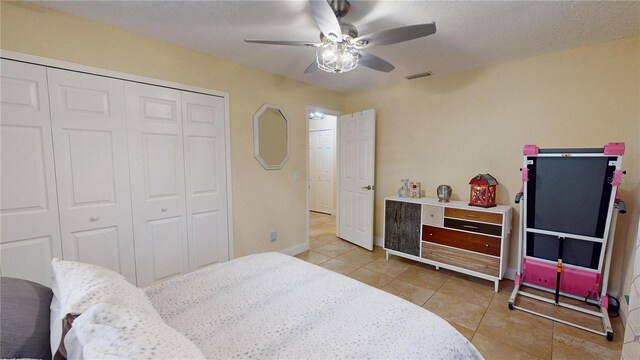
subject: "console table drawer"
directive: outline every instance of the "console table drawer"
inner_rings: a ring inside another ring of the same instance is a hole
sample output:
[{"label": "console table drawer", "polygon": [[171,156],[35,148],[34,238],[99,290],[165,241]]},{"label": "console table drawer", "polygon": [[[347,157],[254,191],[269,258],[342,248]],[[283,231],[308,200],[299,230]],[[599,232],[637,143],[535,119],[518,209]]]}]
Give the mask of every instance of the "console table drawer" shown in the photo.
[{"label": "console table drawer", "polygon": [[468,252],[452,248],[445,247],[427,242],[422,242],[422,258],[431,260],[451,265],[492,276],[499,276],[499,258],[492,257],[480,254]]},{"label": "console table drawer", "polygon": [[439,244],[495,256],[500,256],[501,244],[501,239],[482,235],[463,232],[424,225],[423,224],[422,233],[422,240],[431,243]]},{"label": "console table drawer", "polygon": [[444,214],[446,217],[468,220],[485,222],[497,224],[502,224],[502,215],[498,213],[493,213],[461,209],[453,208],[445,208]]},{"label": "console table drawer", "polygon": [[427,205],[423,205],[422,210],[422,222],[429,225],[436,226],[442,226],[443,222],[443,207],[441,206]]},{"label": "console table drawer", "polygon": [[447,218],[448,219],[444,219],[444,226],[448,228],[464,230],[469,231],[491,235],[501,236],[502,232],[502,227],[498,225],[495,225],[483,223]]}]

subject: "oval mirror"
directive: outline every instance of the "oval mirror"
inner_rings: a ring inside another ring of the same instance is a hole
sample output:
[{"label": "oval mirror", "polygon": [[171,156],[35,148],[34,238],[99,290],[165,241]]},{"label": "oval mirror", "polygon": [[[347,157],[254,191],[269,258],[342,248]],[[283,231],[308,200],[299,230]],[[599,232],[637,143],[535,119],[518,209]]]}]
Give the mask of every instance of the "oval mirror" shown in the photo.
[{"label": "oval mirror", "polygon": [[265,104],[253,115],[254,131],[254,154],[256,159],[265,169],[270,170],[281,169],[289,158],[289,123],[287,118],[283,111],[279,106],[270,104]]}]

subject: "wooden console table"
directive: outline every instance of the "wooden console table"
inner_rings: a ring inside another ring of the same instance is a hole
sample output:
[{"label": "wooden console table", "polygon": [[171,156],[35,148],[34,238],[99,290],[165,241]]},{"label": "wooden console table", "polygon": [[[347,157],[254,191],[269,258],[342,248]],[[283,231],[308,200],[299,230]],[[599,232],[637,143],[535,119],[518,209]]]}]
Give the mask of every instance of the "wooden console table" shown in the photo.
[{"label": "wooden console table", "polygon": [[399,256],[435,266],[437,270],[441,267],[492,281],[494,281],[496,293],[499,287],[499,282],[505,274],[509,252],[509,235],[511,231],[512,208],[508,206],[499,206],[488,208],[469,206],[467,202],[453,201],[442,203],[433,198],[424,198],[416,199],[410,198],[388,197],[385,201],[384,245],[387,259],[390,254]]}]

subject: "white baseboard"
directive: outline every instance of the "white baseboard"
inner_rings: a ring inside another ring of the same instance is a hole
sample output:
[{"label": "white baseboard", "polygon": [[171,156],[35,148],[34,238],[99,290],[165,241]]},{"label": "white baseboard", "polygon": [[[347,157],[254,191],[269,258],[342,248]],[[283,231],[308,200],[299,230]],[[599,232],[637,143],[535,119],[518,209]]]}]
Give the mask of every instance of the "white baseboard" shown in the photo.
[{"label": "white baseboard", "polygon": [[310,249],[310,244],[307,242],[305,242],[294,246],[279,250],[279,252],[292,256],[294,256],[304,252]]}]

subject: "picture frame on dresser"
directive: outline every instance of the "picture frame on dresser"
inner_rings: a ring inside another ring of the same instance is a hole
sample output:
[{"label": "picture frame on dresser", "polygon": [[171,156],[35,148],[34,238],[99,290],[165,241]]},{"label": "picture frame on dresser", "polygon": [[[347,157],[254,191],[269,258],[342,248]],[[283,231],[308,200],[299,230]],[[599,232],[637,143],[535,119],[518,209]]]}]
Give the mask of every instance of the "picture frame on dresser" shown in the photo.
[{"label": "picture frame on dresser", "polygon": [[440,267],[494,282],[495,291],[498,292],[499,282],[505,275],[508,263],[512,215],[512,207],[503,205],[489,208],[470,207],[467,202],[459,201],[441,202],[433,198],[402,198],[395,196],[385,198],[383,234],[384,234],[383,246],[388,261],[389,255],[395,255],[434,266],[438,271]]}]

